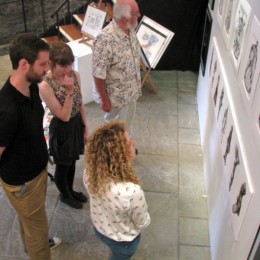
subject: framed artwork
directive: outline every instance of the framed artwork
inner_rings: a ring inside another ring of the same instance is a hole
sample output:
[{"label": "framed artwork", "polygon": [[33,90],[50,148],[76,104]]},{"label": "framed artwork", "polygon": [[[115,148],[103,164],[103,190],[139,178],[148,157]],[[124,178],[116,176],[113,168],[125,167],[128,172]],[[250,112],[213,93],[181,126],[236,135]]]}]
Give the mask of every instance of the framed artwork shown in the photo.
[{"label": "framed artwork", "polygon": [[204,29],[203,36],[201,51],[200,60],[201,58],[201,65],[202,73],[203,77],[205,75],[205,71],[206,67],[207,59],[209,45],[211,32],[212,23],[212,19],[211,14],[209,10],[210,9],[207,9],[205,17]]},{"label": "framed artwork", "polygon": [[218,0],[217,5],[216,3],[217,15],[216,13],[218,23],[220,27],[221,28],[222,28],[223,20],[224,20],[225,10],[225,6],[227,2],[227,0]]},{"label": "framed artwork", "polygon": [[247,260],[255,260],[260,259],[260,225],[259,227],[255,237],[253,244],[248,257]]},{"label": "framed artwork", "polygon": [[215,10],[214,9],[215,0],[209,0],[208,4],[211,10]]},{"label": "framed artwork", "polygon": [[174,34],[173,32],[162,26],[149,18],[145,16],[144,15],[138,26],[136,32],[137,30],[137,37],[139,41],[144,54],[146,58],[149,62],[151,68],[155,68],[170,42]]},{"label": "framed artwork", "polygon": [[236,8],[236,7],[238,0],[226,0],[225,13],[223,23],[223,29],[222,27],[223,36],[227,49],[229,48],[229,44],[232,33],[233,27],[232,25]]},{"label": "framed artwork", "polygon": [[250,29],[245,44],[244,52],[242,57],[239,69],[239,73],[240,89],[242,99],[249,116],[251,115],[251,109],[255,95],[256,90],[260,75],[260,23],[255,16],[252,21]]},{"label": "framed artwork", "polygon": [[81,28],[81,32],[87,36],[93,39],[95,38],[102,29],[104,25],[107,13],[106,12],[95,7],[91,5],[88,5],[85,16],[84,21]]},{"label": "framed artwork", "polygon": [[236,11],[232,30],[233,32],[231,42],[231,55],[235,69],[237,72],[239,66],[242,52],[243,48],[247,29],[250,15],[251,9],[247,1],[243,0],[240,0]]}]

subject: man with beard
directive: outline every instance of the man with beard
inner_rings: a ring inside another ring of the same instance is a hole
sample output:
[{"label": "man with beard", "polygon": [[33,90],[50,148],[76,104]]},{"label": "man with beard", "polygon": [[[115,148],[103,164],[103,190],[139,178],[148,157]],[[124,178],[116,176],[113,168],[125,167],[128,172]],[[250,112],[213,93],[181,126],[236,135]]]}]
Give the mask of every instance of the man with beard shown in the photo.
[{"label": "man with beard", "polygon": [[136,108],[136,102],[141,94],[140,56],[140,46],[135,32],[135,28],[137,24],[137,20],[140,15],[139,9],[135,0],[118,0],[113,7],[113,20],[101,32],[94,41],[92,66],[95,85],[93,92],[93,96],[95,101],[100,104],[101,108],[105,113],[104,117],[105,121],[113,119],[119,119],[126,122],[128,133],[131,133],[131,128],[133,124]]},{"label": "man with beard", "polygon": [[47,171],[48,153],[43,131],[43,119],[44,111],[42,106],[37,83],[41,82],[44,75],[48,69],[49,59],[49,45],[33,34],[25,33],[17,36],[10,44],[10,55],[13,71],[0,92],[0,182],[10,202],[15,209],[19,219],[21,236],[25,249],[28,253],[31,260],[47,260],[51,259],[48,238],[48,222],[45,210],[45,203],[47,183]]}]

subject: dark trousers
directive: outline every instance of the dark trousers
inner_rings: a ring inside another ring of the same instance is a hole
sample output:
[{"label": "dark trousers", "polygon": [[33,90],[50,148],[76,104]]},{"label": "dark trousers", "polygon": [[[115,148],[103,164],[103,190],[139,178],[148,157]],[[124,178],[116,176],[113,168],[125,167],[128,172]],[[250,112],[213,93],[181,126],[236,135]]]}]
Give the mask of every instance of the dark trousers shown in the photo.
[{"label": "dark trousers", "polygon": [[72,197],[73,185],[75,173],[76,161],[75,161],[70,165],[65,165],[57,164],[56,166],[55,175],[54,177],[55,183],[63,198],[67,198]]},{"label": "dark trousers", "polygon": [[96,235],[98,236],[103,243],[109,247],[111,252],[110,255],[109,260],[130,260],[131,258],[135,253],[137,249],[140,242],[140,235],[138,235],[135,239],[131,241],[127,241],[119,242],[111,239],[98,232],[94,227]]}]

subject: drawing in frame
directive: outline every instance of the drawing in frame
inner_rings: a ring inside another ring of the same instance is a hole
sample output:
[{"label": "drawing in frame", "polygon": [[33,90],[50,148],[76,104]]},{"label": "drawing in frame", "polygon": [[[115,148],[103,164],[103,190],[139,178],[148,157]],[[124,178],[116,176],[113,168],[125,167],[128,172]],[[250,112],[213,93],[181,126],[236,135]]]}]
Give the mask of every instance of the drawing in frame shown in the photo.
[{"label": "drawing in frame", "polygon": [[234,19],[232,32],[231,39],[231,46],[230,44],[231,55],[234,67],[236,72],[237,72],[239,67],[242,51],[244,47],[244,43],[248,25],[249,20],[251,11],[251,9],[247,1],[243,0],[240,0],[237,8],[236,11]]},{"label": "drawing in frame", "polygon": [[218,0],[218,2],[216,4],[217,13],[216,17],[217,15],[217,20],[220,27],[221,29],[222,27],[225,14],[225,6],[227,2],[227,0]]},{"label": "drawing in frame", "polygon": [[96,37],[100,32],[102,29],[104,25],[107,13],[106,12],[91,5],[88,5],[83,23],[81,29],[82,34],[85,36],[85,40],[83,36],[82,42],[87,41],[91,41],[96,38]]},{"label": "drawing in frame", "polygon": [[222,32],[223,36],[227,49],[229,49],[230,38],[231,38],[233,28],[233,24],[234,16],[238,0],[226,0],[225,13],[223,21],[223,25]]},{"label": "drawing in frame", "polygon": [[212,19],[211,14],[208,8],[207,8],[205,17],[204,28],[203,37],[202,41],[201,52],[200,56],[201,62],[202,75],[204,76],[205,74],[205,72],[207,60],[209,46],[211,31],[212,23]]},{"label": "drawing in frame", "polygon": [[145,16],[144,15],[138,26],[136,30],[138,40],[139,40],[142,49],[152,69],[153,68],[154,69],[168,46],[171,40],[174,35],[174,33],[151,19]]},{"label": "drawing in frame", "polygon": [[247,40],[245,43],[246,45],[244,49],[244,52],[241,59],[239,70],[239,83],[241,95],[245,107],[247,111],[249,116],[251,115],[251,109],[255,95],[256,90],[260,75],[259,70],[260,72],[260,24],[256,17],[254,16],[249,30],[246,38]]},{"label": "drawing in frame", "polygon": [[255,260],[260,259],[260,226],[259,226],[252,246],[248,256],[247,260]]}]

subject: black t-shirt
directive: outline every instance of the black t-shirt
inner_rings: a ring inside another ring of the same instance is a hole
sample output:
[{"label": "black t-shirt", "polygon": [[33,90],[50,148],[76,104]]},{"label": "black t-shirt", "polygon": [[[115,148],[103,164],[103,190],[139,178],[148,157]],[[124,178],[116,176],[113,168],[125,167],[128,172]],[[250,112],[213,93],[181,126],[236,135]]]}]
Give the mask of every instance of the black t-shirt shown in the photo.
[{"label": "black t-shirt", "polygon": [[33,179],[47,166],[48,158],[47,145],[44,137],[43,126],[43,119],[44,111],[39,94],[38,84],[30,84],[30,98],[23,95],[10,83],[10,78],[8,80],[0,91],[0,147],[6,147],[0,159],[0,175],[3,181],[11,185],[21,185]]}]

